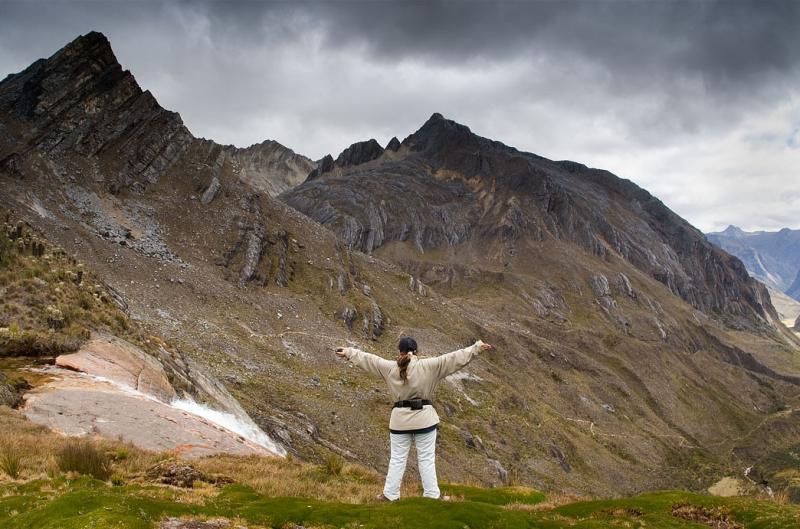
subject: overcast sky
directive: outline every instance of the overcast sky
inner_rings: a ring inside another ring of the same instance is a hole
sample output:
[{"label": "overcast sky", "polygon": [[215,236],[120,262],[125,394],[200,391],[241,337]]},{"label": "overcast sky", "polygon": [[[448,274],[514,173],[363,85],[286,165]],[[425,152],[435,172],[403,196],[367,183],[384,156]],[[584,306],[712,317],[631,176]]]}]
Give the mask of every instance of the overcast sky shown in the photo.
[{"label": "overcast sky", "polygon": [[46,57],[77,36],[94,29],[107,35],[121,64],[168,109],[179,112],[193,134],[242,147],[270,138],[314,159],[340,151],[353,142],[373,138],[384,144],[393,136],[406,137],[435,111],[471,127],[474,132],[552,159],[568,159],[609,170],[644,187],[700,229],[710,232],[734,224],[746,229],[800,228],[800,2],[620,1],[482,3],[472,2],[335,2],[315,3],[209,2],[0,2],[0,76],[22,70],[37,58]]}]

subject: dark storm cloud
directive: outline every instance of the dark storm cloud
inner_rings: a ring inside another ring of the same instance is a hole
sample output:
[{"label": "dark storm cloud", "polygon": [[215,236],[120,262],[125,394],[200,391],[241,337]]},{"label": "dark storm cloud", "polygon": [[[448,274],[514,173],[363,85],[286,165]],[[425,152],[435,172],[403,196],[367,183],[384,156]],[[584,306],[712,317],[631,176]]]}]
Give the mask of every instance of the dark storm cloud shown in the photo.
[{"label": "dark storm cloud", "polygon": [[797,197],[784,190],[798,187],[800,108],[800,1],[720,1],[377,2],[0,2],[0,76],[23,68],[39,57],[49,55],[79,34],[98,29],[108,36],[121,63],[168,108],[179,111],[194,134],[244,146],[270,137],[314,158],[372,136],[383,142],[410,133],[435,110],[471,126],[476,132],[551,158],[567,158],[609,169],[646,187],[702,229],[722,228],[730,222],[753,228],[796,224]]},{"label": "dark storm cloud", "polygon": [[293,19],[324,30],[325,44],[331,46],[365,45],[373,61],[396,61],[408,58],[452,65],[477,59],[505,61],[530,54],[545,54],[565,58],[582,58],[597,62],[613,73],[634,76],[659,72],[668,75],[701,75],[709,83],[723,89],[761,80],[764,75],[783,74],[798,67],[800,60],[800,41],[797,37],[800,20],[800,1],[679,1],[657,2],[631,1],[566,1],[492,3],[463,1],[345,2],[232,3],[228,2],[184,3],[185,8],[206,10],[213,22],[221,28],[235,28],[240,35],[255,38],[275,38],[264,30],[267,21]]}]

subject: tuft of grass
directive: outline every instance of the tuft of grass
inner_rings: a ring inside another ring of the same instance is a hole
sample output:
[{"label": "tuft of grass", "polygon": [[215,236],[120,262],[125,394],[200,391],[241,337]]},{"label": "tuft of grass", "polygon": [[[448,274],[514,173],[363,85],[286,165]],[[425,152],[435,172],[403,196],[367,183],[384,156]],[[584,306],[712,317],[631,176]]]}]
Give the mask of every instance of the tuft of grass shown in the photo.
[{"label": "tuft of grass", "polygon": [[344,461],[342,457],[337,454],[332,453],[328,455],[323,466],[324,472],[329,476],[337,476],[341,475],[344,465]]},{"label": "tuft of grass", "polygon": [[110,477],[112,468],[111,461],[107,454],[103,451],[92,441],[81,439],[76,439],[69,442],[65,445],[57,455],[58,466],[62,472],[76,472],[83,475],[91,476],[102,481],[106,480]]},{"label": "tuft of grass", "polygon": [[0,450],[0,470],[12,479],[19,479],[21,472],[21,456],[15,444],[9,443]]}]

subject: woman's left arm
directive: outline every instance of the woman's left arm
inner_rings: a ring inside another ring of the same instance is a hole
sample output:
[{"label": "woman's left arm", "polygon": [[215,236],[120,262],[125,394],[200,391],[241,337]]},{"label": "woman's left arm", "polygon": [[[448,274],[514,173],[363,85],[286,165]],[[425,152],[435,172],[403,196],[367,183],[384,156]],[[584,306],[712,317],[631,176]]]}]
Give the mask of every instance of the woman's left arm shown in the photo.
[{"label": "woman's left arm", "polygon": [[466,366],[474,357],[479,352],[483,350],[490,350],[492,346],[483,342],[482,340],[478,340],[471,346],[461,349],[433,358],[424,360],[430,362],[436,371],[439,378],[444,378],[456,372]]}]

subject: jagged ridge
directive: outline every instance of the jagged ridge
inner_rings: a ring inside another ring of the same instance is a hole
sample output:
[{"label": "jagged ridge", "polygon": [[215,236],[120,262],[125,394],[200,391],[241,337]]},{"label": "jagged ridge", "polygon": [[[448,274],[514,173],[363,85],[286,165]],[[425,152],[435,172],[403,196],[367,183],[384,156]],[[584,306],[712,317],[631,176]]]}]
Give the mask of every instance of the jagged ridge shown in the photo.
[{"label": "jagged ridge", "polygon": [[[106,37],[99,32],[91,32],[76,39],[49,58],[39,60],[22,72],[10,75],[0,83],[0,113],[17,118],[7,126],[13,130],[8,142],[0,142],[0,167],[16,174],[34,148],[52,156],[74,151],[96,162],[91,169],[97,179],[105,182],[108,189],[115,193],[123,189],[143,190],[153,183],[182,157],[192,143],[205,141],[194,138],[177,113],[164,110],[149,91],[142,91],[130,72],[120,66]],[[215,169],[209,186],[218,187],[218,171],[227,160],[240,178],[258,190],[274,195],[301,181],[316,164],[272,140],[243,149],[227,146],[209,164]],[[86,167],[75,167],[70,173],[76,176],[86,173]],[[208,151],[218,151],[212,146]]]}]

